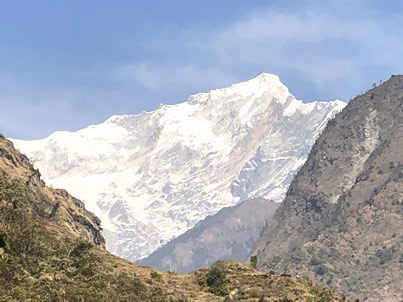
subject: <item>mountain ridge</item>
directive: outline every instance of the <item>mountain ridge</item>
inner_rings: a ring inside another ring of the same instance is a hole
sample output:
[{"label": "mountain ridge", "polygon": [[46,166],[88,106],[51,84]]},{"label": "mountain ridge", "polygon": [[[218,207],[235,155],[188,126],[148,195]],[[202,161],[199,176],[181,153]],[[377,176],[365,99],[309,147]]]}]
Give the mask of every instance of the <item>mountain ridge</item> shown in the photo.
[{"label": "mountain ridge", "polygon": [[174,105],[162,106],[154,112],[112,117],[102,124],[94,125],[75,132],[58,132],[43,140],[31,141],[14,140],[15,145],[32,158],[47,182],[56,187],[63,187],[85,201],[87,208],[100,217],[109,250],[116,254],[132,260],[143,258],[166,242],[185,232],[199,221],[225,207],[234,205],[240,201],[257,197],[281,201],[294,174],[303,163],[312,144],[329,119],[346,105],[339,101],[304,104],[296,99],[280,81],[277,76],[264,74],[257,78],[225,88],[191,96],[187,102]]},{"label": "mountain ridge", "polygon": [[348,105],[330,122],[313,146],[307,160],[291,183],[283,203],[257,242],[254,253],[258,259],[258,268],[266,270],[285,271],[310,278],[339,290],[354,294],[365,301],[401,301],[403,297],[400,281],[403,277],[402,261],[403,249],[401,232],[403,217],[403,122],[403,76],[392,76],[389,80],[350,101]]},{"label": "mountain ridge", "polygon": [[[66,229],[77,237],[81,237],[85,238],[92,243],[102,248],[105,248],[105,241],[101,234],[100,220],[92,213],[86,210],[83,202],[70,195],[66,190],[60,189],[55,189],[47,187],[42,179],[39,171],[32,166],[27,157],[16,150],[11,142],[7,140],[0,133],[0,156],[2,159],[0,162],[0,171],[3,173],[4,181],[8,180],[12,182],[16,181],[24,183],[30,190],[33,196],[38,200],[33,207],[37,215],[48,218],[59,227]],[[3,194],[7,193],[4,190]],[[10,185],[6,183],[3,185]],[[7,201],[2,200],[3,203]]]},{"label": "mountain ridge", "polygon": [[248,262],[254,244],[257,239],[263,230],[266,224],[272,217],[279,204],[272,201],[261,199],[253,199],[244,201],[232,207],[226,207],[222,209],[216,214],[205,218],[183,234],[164,245],[158,249],[146,258],[137,261],[137,263],[154,267],[160,270],[171,271],[182,273],[186,273],[204,267],[208,266],[219,260],[234,260],[244,263]]}]

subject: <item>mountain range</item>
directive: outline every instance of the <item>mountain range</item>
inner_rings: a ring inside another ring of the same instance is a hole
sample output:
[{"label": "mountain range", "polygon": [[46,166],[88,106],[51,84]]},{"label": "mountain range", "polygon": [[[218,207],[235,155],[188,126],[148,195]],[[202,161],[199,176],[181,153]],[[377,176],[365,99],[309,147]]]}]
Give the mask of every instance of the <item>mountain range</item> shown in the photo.
[{"label": "mountain range", "polygon": [[136,260],[146,257],[164,244],[182,234],[210,215],[215,214],[224,207],[233,206],[244,200],[256,198],[263,198],[280,202],[283,198],[291,180],[305,160],[311,147],[329,120],[346,105],[342,101],[304,103],[294,97],[275,75],[264,73],[253,79],[224,88],[191,96],[186,102],[175,105],[161,105],[157,110],[136,115],[113,116],[103,123],[74,132],[58,131],[44,139],[32,141],[13,140],[16,146],[30,157],[45,179],[51,186],[66,189],[74,195],[85,201],[86,207],[101,219],[108,250],[127,259]]},{"label": "mountain range", "polygon": [[220,261],[207,268],[184,275],[168,272],[161,272],[149,267],[142,267],[111,254],[104,249],[104,239],[101,234],[100,221],[94,214],[86,210],[83,202],[71,196],[66,190],[48,188],[40,177],[40,173],[32,166],[27,157],[16,150],[11,142],[0,135],[0,302],[41,301],[69,301],[73,302],[86,301],[90,302],[101,301],[162,302],[207,301],[216,302],[241,300],[248,301],[267,301],[273,299],[280,301],[322,301],[335,302],[345,298],[327,289],[300,278],[262,273],[249,266],[232,261]]},{"label": "mountain range", "polygon": [[[101,234],[100,219],[85,209],[85,204],[62,189],[48,188],[41,179],[39,170],[35,169],[26,156],[17,151],[11,142],[0,135],[0,301],[42,300],[141,301],[348,301],[344,295],[338,295],[323,287],[314,285],[312,281],[324,284],[359,301],[402,301],[403,256],[401,232],[403,221],[403,76],[392,76],[390,80],[351,100],[347,106],[318,130],[317,137],[303,164],[291,181],[282,203],[256,198],[236,202],[235,206],[227,207],[197,223],[190,229],[143,260],[164,269],[187,270],[192,265],[198,266],[214,261],[213,257],[248,257],[251,250],[251,266],[231,261],[218,261],[210,266],[185,275],[168,272],[161,272],[149,267],[142,267],[112,255],[105,250],[105,240]],[[283,110],[282,117],[286,116],[289,103]],[[256,242],[252,251],[251,243],[256,237]],[[236,195],[237,190],[231,190],[232,197]],[[279,102],[274,98],[270,104]],[[253,270],[255,264],[260,271]]]}]

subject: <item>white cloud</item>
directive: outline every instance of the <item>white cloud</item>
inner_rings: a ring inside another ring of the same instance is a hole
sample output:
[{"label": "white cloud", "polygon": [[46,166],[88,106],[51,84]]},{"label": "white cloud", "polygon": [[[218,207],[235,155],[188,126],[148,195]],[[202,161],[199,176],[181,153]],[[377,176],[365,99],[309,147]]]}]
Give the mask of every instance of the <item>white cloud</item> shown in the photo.
[{"label": "white cloud", "polygon": [[[368,87],[368,83],[387,77],[393,72],[399,72],[403,67],[401,56],[403,45],[403,24],[401,16],[379,16],[357,4],[351,7],[348,14],[340,7],[334,11],[314,6],[291,12],[267,9],[253,13],[245,18],[214,32],[196,35],[188,34],[184,40],[188,47],[201,56],[210,56],[217,69],[235,71],[233,66],[243,65],[247,69],[278,73],[283,78],[293,78],[291,91],[298,90],[298,77],[312,84],[311,90],[321,95],[329,94],[327,98],[338,97],[349,97],[360,89]],[[338,80],[342,83],[335,85]]]},{"label": "white cloud", "polygon": [[172,40],[150,41],[150,45],[161,50],[161,59],[156,55],[154,60],[148,59],[120,66],[112,74],[121,81],[141,85],[162,101],[171,95],[185,97],[185,93],[191,93],[225,86],[234,82],[247,79],[262,72],[277,73],[295,95],[306,100],[318,98],[325,99],[343,98],[348,99],[361,90],[366,90],[373,82],[388,78],[391,73],[398,73],[403,67],[401,56],[403,45],[403,24],[401,16],[380,15],[365,7],[365,1],[327,1],[325,5],[307,1],[305,5],[291,11],[265,8],[253,12],[231,24],[225,24],[220,28],[207,32],[183,30],[182,34]]}]

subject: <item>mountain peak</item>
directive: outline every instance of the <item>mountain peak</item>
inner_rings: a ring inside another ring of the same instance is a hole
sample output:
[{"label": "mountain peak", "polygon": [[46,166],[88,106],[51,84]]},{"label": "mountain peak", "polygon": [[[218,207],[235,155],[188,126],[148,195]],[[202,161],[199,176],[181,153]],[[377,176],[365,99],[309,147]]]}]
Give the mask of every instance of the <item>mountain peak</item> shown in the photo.
[{"label": "mountain peak", "polygon": [[207,216],[214,214],[224,207],[234,205],[240,201],[256,197],[263,197],[277,201],[281,201],[292,176],[303,163],[312,144],[329,119],[342,108],[331,102],[320,102],[305,104],[295,99],[275,75],[264,73],[253,79],[224,88],[192,96],[187,102],[173,105],[164,105],[152,112],[135,115],[112,116],[107,122],[80,130],[67,136],[59,134],[39,142],[15,141],[16,145],[34,158],[45,179],[54,186],[66,188],[75,195],[85,200],[87,208],[97,214],[102,220],[107,246],[111,251],[132,260],[147,256],[164,242],[185,232]]},{"label": "mountain peak", "polygon": [[254,78],[253,77],[250,81],[256,80],[268,82],[280,82],[280,77],[274,74],[268,73],[263,72]]},{"label": "mountain peak", "polygon": [[257,76],[256,77],[246,81],[235,84],[233,84],[230,88],[234,89],[239,88],[249,88],[249,92],[251,90],[257,89],[257,91],[268,91],[274,88],[278,88],[279,87],[288,92],[288,88],[281,82],[279,76],[273,74],[267,73],[262,73]]},{"label": "mountain peak", "polygon": [[281,82],[279,77],[276,75],[268,73],[262,73],[256,77],[244,82],[242,82],[232,85],[229,89],[233,91],[233,93],[238,94],[242,96],[247,96],[252,95],[261,96],[264,94],[269,94],[279,99],[286,99],[286,96],[291,95],[287,87]]},{"label": "mountain peak", "polygon": [[254,78],[241,82],[233,84],[230,86],[209,91],[209,92],[193,95],[188,99],[188,103],[193,104],[207,103],[214,99],[228,100],[229,99],[239,99],[239,97],[246,98],[253,96],[256,97],[260,97],[267,94],[275,98],[281,102],[286,100],[288,96],[292,96],[287,87],[281,82],[279,77],[276,75],[268,73],[262,73]]}]

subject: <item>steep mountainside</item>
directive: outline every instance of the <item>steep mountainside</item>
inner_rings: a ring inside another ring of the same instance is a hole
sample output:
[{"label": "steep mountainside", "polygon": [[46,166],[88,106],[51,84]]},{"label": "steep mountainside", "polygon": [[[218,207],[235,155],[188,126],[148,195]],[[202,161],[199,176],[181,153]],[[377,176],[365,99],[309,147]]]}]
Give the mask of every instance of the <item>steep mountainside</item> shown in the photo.
[{"label": "steep mountainside", "polygon": [[100,235],[99,219],[85,209],[82,202],[70,196],[66,191],[56,190],[46,187],[40,178],[38,171],[34,169],[25,156],[16,151],[10,141],[5,140],[0,134],[0,301],[14,302],[27,301],[37,302],[75,301],[138,301],[171,302],[196,301],[256,301],[261,297],[262,302],[266,299],[281,301],[337,301],[342,297],[331,293],[328,289],[315,285],[303,279],[261,273],[245,265],[234,262],[218,262],[211,267],[186,275],[181,275],[167,272],[161,273],[151,268],[138,266],[111,254],[103,248],[104,239]]},{"label": "steep mountainside", "polygon": [[403,295],[403,158],[403,76],[393,76],[389,81],[351,100],[347,107],[330,122],[314,145],[306,162],[292,181],[284,201],[258,241],[255,250],[258,260],[258,268],[266,270],[285,271],[309,277],[343,291],[356,294],[363,300],[374,301],[403,301]]},{"label": "steep mountainside", "polygon": [[[69,233],[75,237],[81,237],[98,246],[104,247],[105,241],[101,234],[100,220],[93,214],[85,210],[84,203],[68,194],[65,190],[48,188],[40,178],[40,174],[38,170],[34,169],[26,156],[16,151],[12,143],[0,135],[0,173],[1,177],[0,204],[1,207],[10,207],[10,215],[19,215],[17,210],[18,206],[18,200],[14,202],[13,196],[8,196],[6,188],[13,185],[9,181],[21,184],[28,188],[20,188],[19,194],[24,198],[28,198],[27,202],[34,213],[41,217],[53,222],[53,227],[61,227],[69,231]],[[21,219],[21,217],[10,217],[10,219]],[[4,215],[1,219],[7,219]]]},{"label": "steep mountainside", "polygon": [[199,268],[211,265],[218,260],[223,260],[225,259],[246,262],[251,254],[253,246],[267,223],[272,217],[279,204],[274,202],[263,199],[253,199],[244,201],[236,206],[224,208],[214,215],[208,217],[180,236],[162,247],[140,262],[141,264],[155,267],[158,269],[186,273]]},{"label": "steep mountainside", "polygon": [[187,102],[170,106],[161,106],[158,110],[137,115],[113,116],[104,123],[74,132],[56,132],[46,139],[35,141],[14,141],[18,148],[32,158],[47,182],[56,187],[64,188],[85,201],[87,208],[97,214],[101,219],[108,250],[131,260],[143,258],[163,244],[194,226],[197,222],[227,206],[232,206],[242,200],[258,197],[281,201],[293,176],[305,160],[306,156],[319,133],[330,119],[346,105],[342,101],[304,103],[294,98],[275,75],[263,74],[254,79],[229,87],[191,96]]}]

